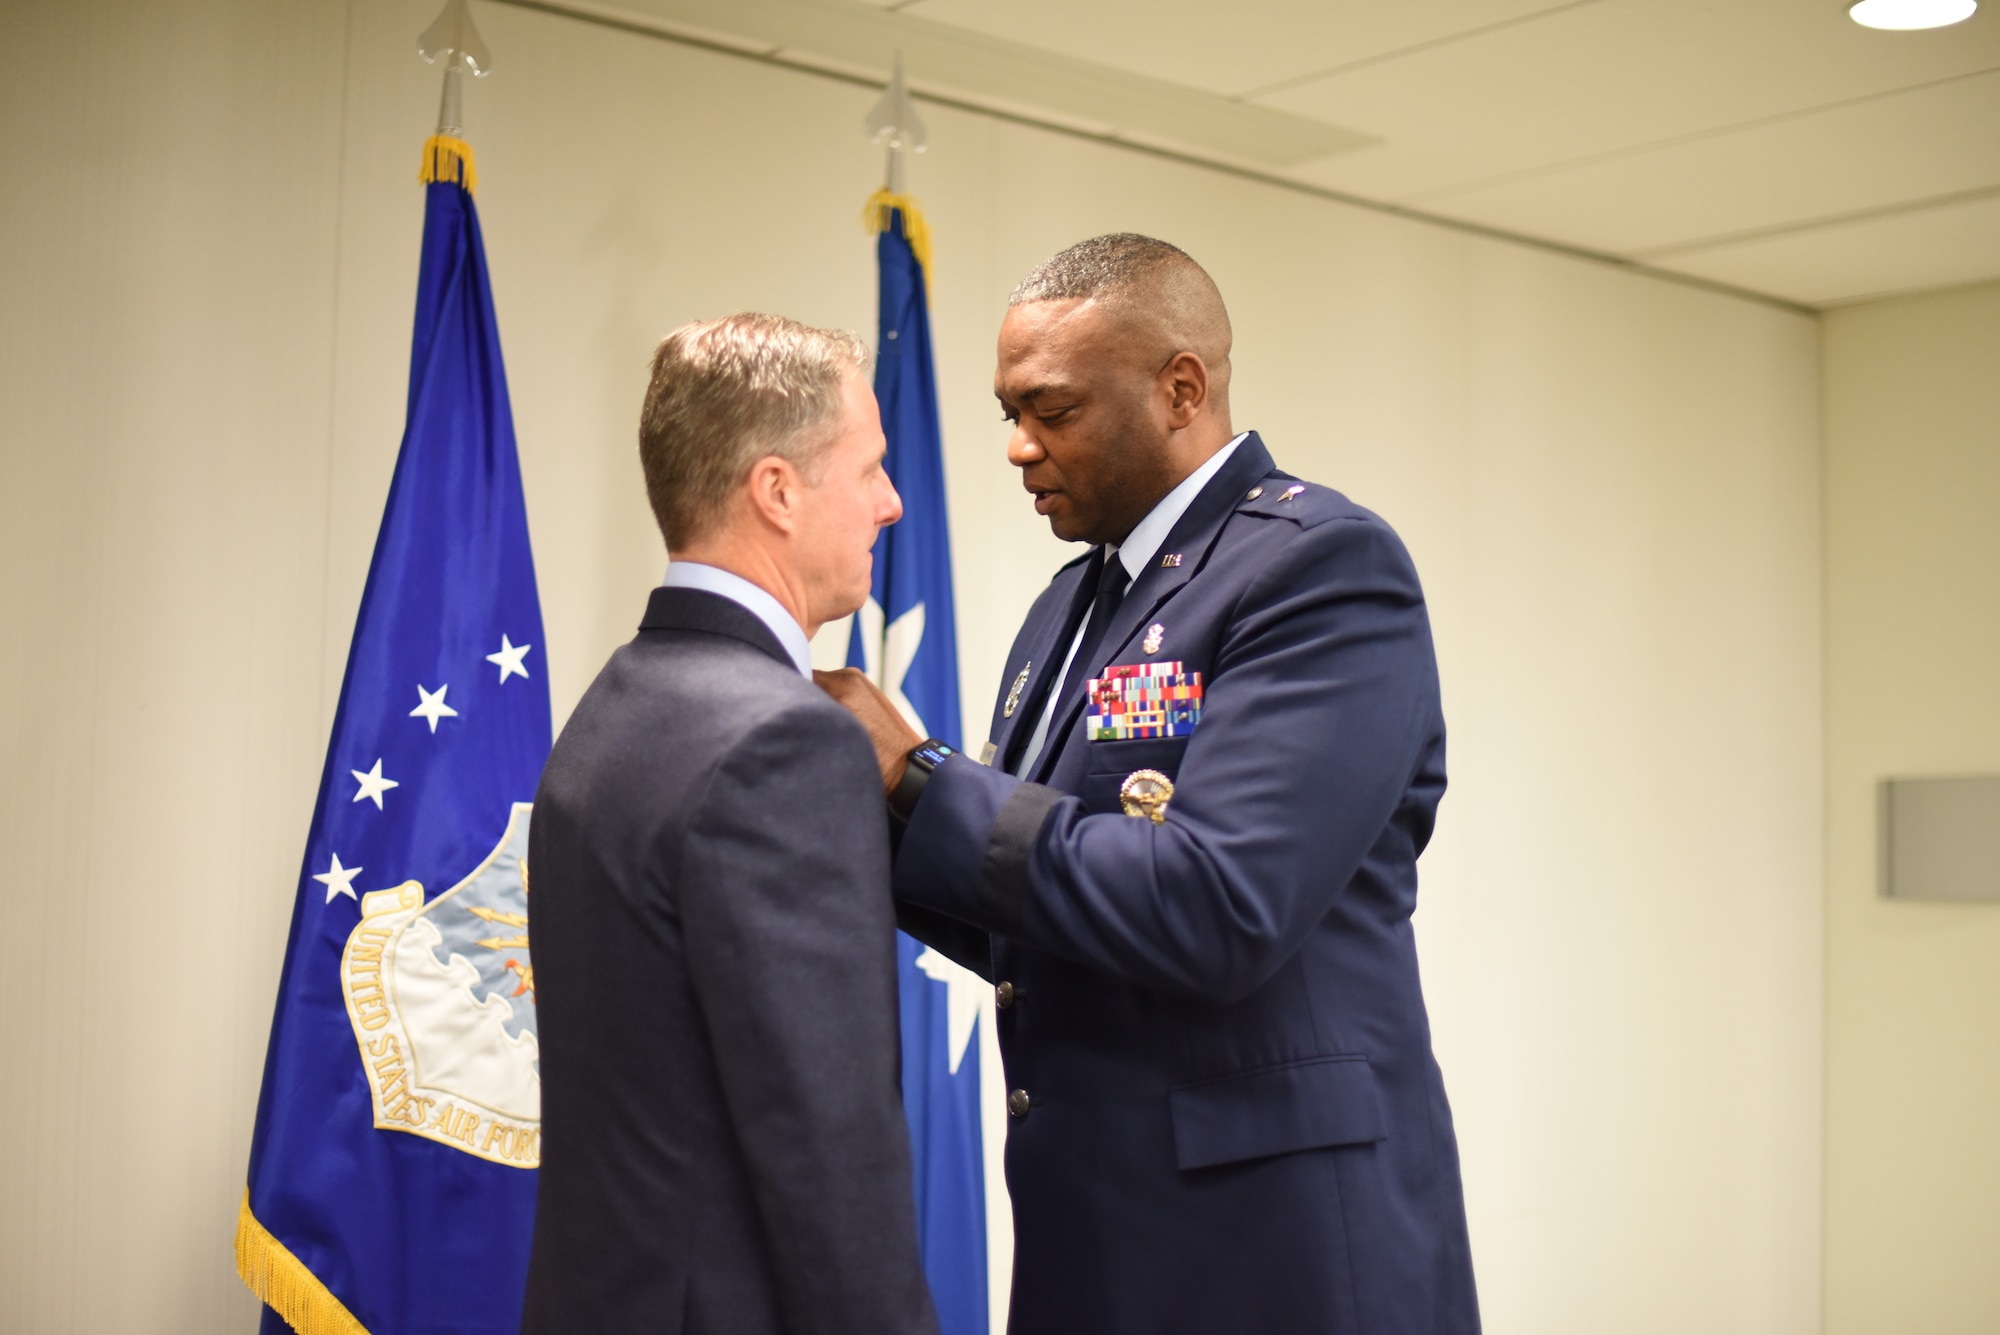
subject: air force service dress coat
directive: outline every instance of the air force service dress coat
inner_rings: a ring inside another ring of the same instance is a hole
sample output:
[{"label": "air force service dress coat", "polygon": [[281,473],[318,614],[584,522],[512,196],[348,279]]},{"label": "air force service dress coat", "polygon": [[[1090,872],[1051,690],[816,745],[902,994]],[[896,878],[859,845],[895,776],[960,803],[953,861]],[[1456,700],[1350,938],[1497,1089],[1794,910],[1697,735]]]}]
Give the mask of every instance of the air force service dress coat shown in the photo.
[{"label": "air force service dress coat", "polygon": [[[893,880],[906,927],[998,983],[998,1035],[1011,1096],[1006,1171],[1017,1226],[1011,1328],[1018,1335],[1322,1335],[1459,1335],[1479,1329],[1452,1119],[1431,1044],[1412,931],[1417,871],[1445,785],[1444,734],[1434,653],[1422,591],[1407,551],[1384,521],[1335,492],[1280,473],[1253,432],[1200,493],[1123,599],[1092,662],[1074,664],[1030,782],[1010,775],[1089,598],[1088,560],[1067,566],[1034,606],[1010,654],[992,724],[993,766],[951,756],[931,776],[900,839]],[[1147,661],[1177,661],[1204,680],[1203,712],[1190,737],[1090,741],[1082,724],[1084,678]],[[1175,787],[1162,824],[1121,813],[1120,784],[1145,768],[1167,775]]]},{"label": "air force service dress coat", "polygon": [[531,1335],[936,1335],[936,1320],[919,1261],[907,1134],[900,1098],[894,923],[879,769],[860,725],[799,672],[770,631],[742,605],[707,591],[656,589],[638,636],[613,655],[569,719],[545,769],[531,821],[529,913],[540,1029],[544,1109],[542,1163],[523,1326]]}]

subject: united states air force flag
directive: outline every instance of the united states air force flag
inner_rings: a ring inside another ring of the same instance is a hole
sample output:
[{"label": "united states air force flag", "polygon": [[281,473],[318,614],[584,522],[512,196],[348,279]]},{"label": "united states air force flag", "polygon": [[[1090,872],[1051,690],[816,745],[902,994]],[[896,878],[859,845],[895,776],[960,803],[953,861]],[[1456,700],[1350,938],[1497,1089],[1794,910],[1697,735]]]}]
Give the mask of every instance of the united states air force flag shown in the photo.
[{"label": "united states air force flag", "polygon": [[269,1046],[237,1239],[239,1273],[266,1304],[265,1331],[508,1334],[518,1330],[539,1158],[540,1092],[532,965],[527,930],[529,805],[552,740],[542,629],[509,401],[472,188],[471,150],[456,138],[426,144],[427,199],[405,432],[357,621],[308,839]]},{"label": "united states air force flag", "polygon": [[[887,441],[886,469],[906,504],[903,521],[881,532],[875,549],[872,597],[855,619],[848,660],[876,681],[922,733],[959,745],[960,711],[941,443],[927,306],[928,238],[912,199],[882,191],[870,200],[867,217],[878,230],[879,332],[875,388]],[[904,1100],[911,1133],[922,1258],[945,1335],[984,1335],[989,1327],[981,1107],[981,1051],[974,1034],[987,988],[979,978],[907,936],[899,936]]]}]

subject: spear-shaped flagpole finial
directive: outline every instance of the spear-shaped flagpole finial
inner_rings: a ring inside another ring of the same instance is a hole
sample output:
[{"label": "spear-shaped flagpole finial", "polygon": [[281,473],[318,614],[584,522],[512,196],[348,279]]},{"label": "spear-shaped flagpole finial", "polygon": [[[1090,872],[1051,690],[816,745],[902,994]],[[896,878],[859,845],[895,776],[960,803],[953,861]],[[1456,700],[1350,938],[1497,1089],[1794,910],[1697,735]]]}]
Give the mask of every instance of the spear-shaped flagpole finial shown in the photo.
[{"label": "spear-shaped flagpole finial", "polygon": [[460,86],[463,70],[470,69],[475,77],[482,77],[491,72],[491,55],[473,24],[466,0],[447,0],[444,10],[419,38],[418,52],[426,62],[436,63],[442,60],[445,66],[437,135],[457,138],[463,136]]},{"label": "spear-shaped flagpole finial", "polygon": [[891,194],[902,194],[905,186],[904,151],[924,152],[928,132],[915,110],[904,80],[902,58],[899,51],[895,58],[892,76],[883,96],[866,118],[865,125],[872,143],[886,144],[885,187]]}]

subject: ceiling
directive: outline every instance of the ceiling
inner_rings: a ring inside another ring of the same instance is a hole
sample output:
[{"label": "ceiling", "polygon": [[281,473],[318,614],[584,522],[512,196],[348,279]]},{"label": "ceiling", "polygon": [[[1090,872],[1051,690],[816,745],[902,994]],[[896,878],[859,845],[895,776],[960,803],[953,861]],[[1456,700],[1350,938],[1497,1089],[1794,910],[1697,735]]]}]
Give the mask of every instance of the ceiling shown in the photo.
[{"label": "ceiling", "polygon": [[[1846,18],[1844,0],[1458,0],[1366,4],[1329,0],[613,0],[618,11],[753,54],[879,78],[888,52],[902,51],[913,90],[1297,181],[1303,185],[1596,253],[1817,307],[2000,276],[2000,1],[1950,29],[1905,33],[1865,30]],[[545,3],[545,7],[607,13],[602,3]]]}]

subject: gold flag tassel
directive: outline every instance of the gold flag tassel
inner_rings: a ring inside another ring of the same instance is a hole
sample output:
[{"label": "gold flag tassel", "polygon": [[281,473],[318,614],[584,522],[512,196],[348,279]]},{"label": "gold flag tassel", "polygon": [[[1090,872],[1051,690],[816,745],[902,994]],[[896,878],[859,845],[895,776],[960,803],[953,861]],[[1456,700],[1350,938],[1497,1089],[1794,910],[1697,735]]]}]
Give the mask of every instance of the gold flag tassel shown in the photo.
[{"label": "gold flag tassel", "polygon": [[900,212],[902,217],[902,235],[910,246],[924,273],[927,297],[932,267],[931,243],[927,225],[917,201],[911,196],[895,193],[884,187],[873,194],[865,204],[862,221],[872,234],[880,234],[890,226],[893,212]]},{"label": "gold flag tassel", "polygon": [[473,151],[469,143],[457,137],[443,134],[431,136],[425,143],[419,180],[424,183],[457,182],[469,193],[476,190],[476,174]]},{"label": "gold flag tassel", "polygon": [[287,1322],[298,1335],[369,1335],[365,1328],[298,1258],[254,1217],[246,1190],[240,1210],[235,1245],[238,1274],[249,1289]]}]

